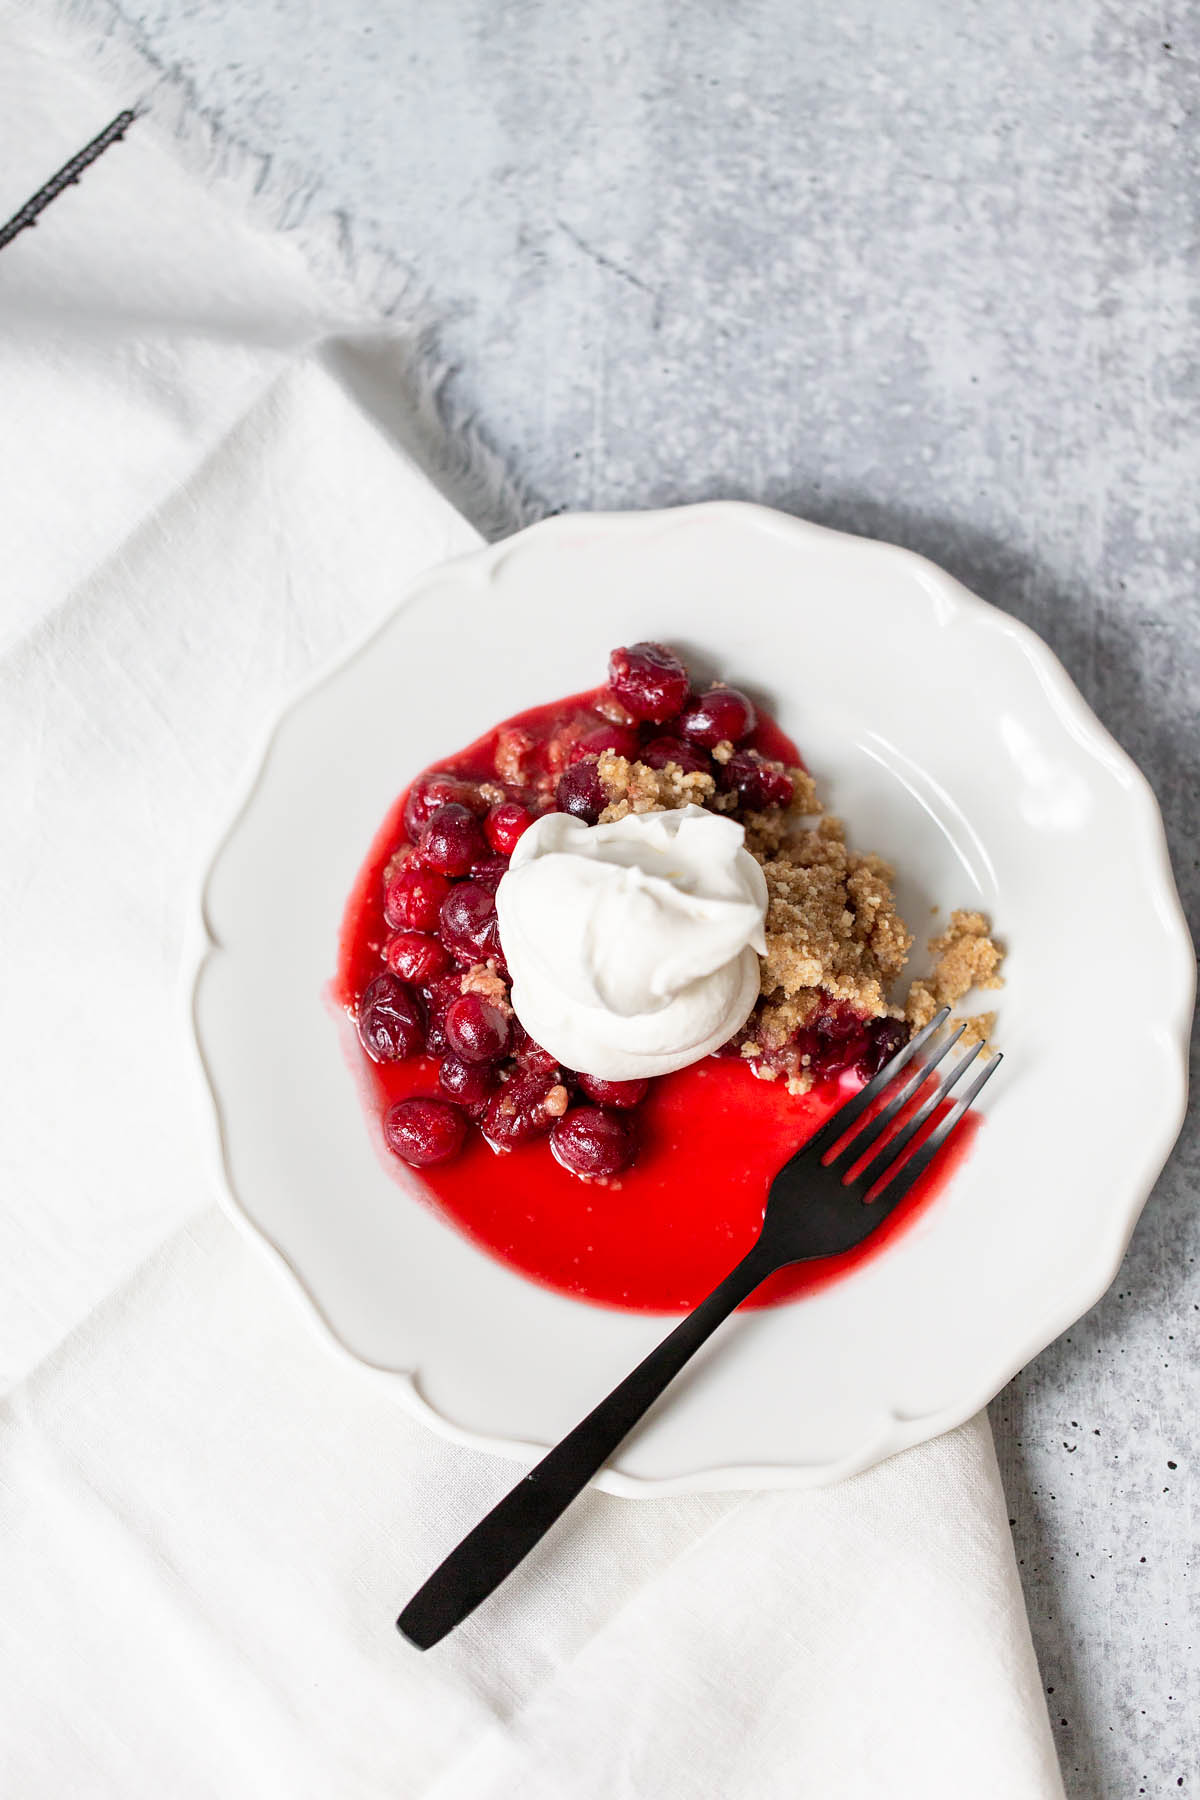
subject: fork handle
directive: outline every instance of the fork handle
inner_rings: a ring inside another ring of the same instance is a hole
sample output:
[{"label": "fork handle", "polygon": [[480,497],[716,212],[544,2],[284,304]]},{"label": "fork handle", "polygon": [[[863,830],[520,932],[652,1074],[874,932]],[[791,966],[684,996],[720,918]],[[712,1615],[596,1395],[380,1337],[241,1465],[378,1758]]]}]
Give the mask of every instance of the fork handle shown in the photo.
[{"label": "fork handle", "polygon": [[648,1356],[475,1526],[434,1572],[400,1614],[396,1628],[417,1648],[430,1649],[486,1599],[528,1554],[603,1465],[691,1357],[727,1317],[776,1267],[760,1240],[726,1278]]}]

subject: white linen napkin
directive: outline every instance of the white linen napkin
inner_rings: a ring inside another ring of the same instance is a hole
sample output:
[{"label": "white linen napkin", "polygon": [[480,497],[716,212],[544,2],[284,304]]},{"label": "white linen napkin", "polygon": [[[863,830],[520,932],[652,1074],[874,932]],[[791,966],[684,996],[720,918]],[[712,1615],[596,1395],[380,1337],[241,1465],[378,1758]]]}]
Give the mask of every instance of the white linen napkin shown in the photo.
[{"label": "white linen napkin", "polygon": [[[435,1800],[739,1797],[838,1800],[1048,1800],[1062,1793],[985,1419],[832,1489],[651,1500],[585,1495],[567,1527],[440,1649],[420,1657],[392,1629],[397,1606],[515,1475],[514,1465],[444,1443],[319,1342],[270,1268],[216,1206],[200,1144],[204,1127],[178,1003],[195,882],[266,725],[296,684],[385,613],[410,576],[478,538],[404,447],[403,410],[386,430],[344,376],[369,353],[373,380],[412,398],[412,337],[385,342],[354,292],[179,165],[148,117],[0,256],[0,489],[5,605],[0,629],[0,940],[4,945],[0,1162],[0,1791],[23,1799],[428,1796]],[[44,23],[0,0],[0,219],[131,99],[47,37]]]}]

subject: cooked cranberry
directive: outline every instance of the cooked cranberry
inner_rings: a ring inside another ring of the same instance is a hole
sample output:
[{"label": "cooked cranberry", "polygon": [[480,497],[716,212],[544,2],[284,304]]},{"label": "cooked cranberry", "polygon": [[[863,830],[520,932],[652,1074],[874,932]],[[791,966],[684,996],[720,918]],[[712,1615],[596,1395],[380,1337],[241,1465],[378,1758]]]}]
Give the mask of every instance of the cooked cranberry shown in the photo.
[{"label": "cooked cranberry", "polygon": [[589,825],[595,824],[607,804],[607,795],[599,775],[597,762],[592,758],[572,764],[559,779],[556,790],[556,806],[559,811],[569,813],[586,821]]},{"label": "cooked cranberry", "polygon": [[444,1026],[445,1014],[449,1007],[462,993],[462,971],[455,971],[436,978],[421,990],[427,1007],[426,1050],[433,1055],[442,1055],[449,1049]]},{"label": "cooked cranberry", "polygon": [[452,961],[451,955],[435,937],[422,932],[404,931],[391,936],[385,945],[384,956],[389,968],[403,980],[419,986],[430,982],[450,969]]},{"label": "cooked cranberry", "polygon": [[722,741],[738,744],[753,731],[757,722],[756,711],[750,699],[741,691],[731,687],[714,687],[703,695],[693,696],[681,714],[679,725],[682,732],[692,742],[711,748]]},{"label": "cooked cranberry", "polygon": [[494,851],[504,857],[510,856],[518,840],[533,821],[533,815],[526,807],[515,801],[503,801],[491,808],[484,822],[484,830],[489,844]]},{"label": "cooked cranberry", "polygon": [[523,1070],[540,1074],[554,1074],[558,1080],[560,1066],[556,1058],[530,1037],[518,1020],[512,1020],[513,1038],[513,1053],[517,1058]]},{"label": "cooked cranberry", "polygon": [[406,864],[389,882],[385,892],[384,915],[389,926],[396,930],[430,931],[437,925],[440,906],[450,891],[450,882],[441,874]]},{"label": "cooked cranberry", "polygon": [[384,1137],[391,1151],[410,1165],[422,1167],[443,1163],[455,1157],[463,1146],[468,1126],[467,1117],[460,1108],[444,1100],[429,1098],[410,1098],[393,1105],[384,1117]]},{"label": "cooked cranberry", "polygon": [[400,1060],[416,1054],[423,1048],[425,1035],[423,1011],[418,996],[392,973],[381,973],[364,990],[357,1009],[357,1028],[361,1042],[371,1059],[381,1063]]},{"label": "cooked cranberry", "polygon": [[533,759],[538,743],[532,733],[520,726],[506,725],[498,729],[493,752],[493,768],[498,779],[503,783],[514,786],[525,786],[534,778]]},{"label": "cooked cranberry", "polygon": [[476,803],[476,790],[461,778],[446,773],[436,772],[418,778],[410,790],[405,803],[403,818],[406,834],[415,843],[434,812],[444,805],[454,803],[472,808]]},{"label": "cooked cranberry", "polygon": [[478,1117],[496,1090],[497,1080],[494,1069],[486,1064],[473,1064],[463,1061],[452,1053],[444,1055],[439,1068],[439,1084],[443,1091],[473,1118]]},{"label": "cooked cranberry", "polygon": [[688,697],[689,682],[685,666],[670,648],[659,643],[642,642],[612,651],[609,664],[609,685],[616,697],[636,719],[661,723],[679,712]]},{"label": "cooked cranberry", "polygon": [[663,736],[650,740],[639,753],[639,760],[655,769],[665,768],[668,763],[674,763],[685,772],[712,772],[711,759],[703,751],[679,738]]},{"label": "cooked cranberry", "polygon": [[623,1080],[607,1080],[581,1073],[578,1077],[579,1086],[588,1097],[600,1105],[625,1109],[635,1107],[644,1099],[649,1087],[649,1081],[645,1079]]},{"label": "cooked cranberry", "polygon": [[430,1018],[443,1018],[450,1005],[462,995],[463,991],[461,971],[456,970],[444,974],[430,981],[423,991]]},{"label": "cooked cranberry", "polygon": [[870,1021],[867,1027],[867,1047],[856,1063],[856,1071],[865,1079],[870,1079],[897,1053],[908,1040],[911,1031],[906,1021],[888,1018],[878,1018]]},{"label": "cooked cranberry", "polygon": [[838,1076],[857,1065],[861,1057],[867,1053],[870,1040],[864,1027],[850,1038],[825,1039],[811,1066],[818,1078]]},{"label": "cooked cranberry", "polygon": [[526,1068],[513,1075],[488,1102],[480,1125],[484,1134],[496,1148],[509,1149],[545,1134],[566,1110],[567,1092],[558,1079],[557,1070],[544,1074]]},{"label": "cooked cranberry", "polygon": [[721,771],[720,782],[724,789],[736,788],[740,803],[753,810],[790,805],[794,795],[794,783],[786,770],[763,759],[755,751],[742,749],[736,751]]},{"label": "cooked cranberry", "polygon": [[478,822],[466,806],[451,802],[440,807],[431,816],[421,834],[418,845],[419,854],[423,865],[448,876],[462,876],[468,873],[472,865],[486,855],[487,847]]},{"label": "cooked cranberry", "polygon": [[463,1062],[476,1063],[496,1062],[507,1053],[511,1037],[508,1016],[494,1003],[475,991],[463,995],[448,1008],[444,1018],[444,1027],[450,1048]]},{"label": "cooked cranberry", "polygon": [[598,1106],[574,1108],[556,1122],[551,1133],[551,1148],[557,1160],[572,1173],[594,1177],[615,1175],[631,1163],[636,1152],[636,1138],[632,1121],[622,1113]]},{"label": "cooked cranberry", "polygon": [[861,1013],[847,1001],[828,996],[822,998],[808,1022],[821,1036],[836,1039],[848,1039],[858,1034],[863,1028],[865,1022]]},{"label": "cooked cranberry", "polygon": [[503,856],[487,857],[472,866],[470,873],[472,881],[484,887],[494,894],[508,868],[508,858]]},{"label": "cooked cranberry", "polygon": [[604,724],[585,733],[573,746],[568,761],[573,763],[590,756],[599,757],[604,751],[610,751],[619,756],[632,760],[638,758],[639,742],[637,733],[633,728],[614,723]]},{"label": "cooked cranberry", "polygon": [[473,881],[465,881],[455,885],[442,904],[439,915],[439,934],[444,944],[459,961],[470,963],[486,960],[489,954],[495,954],[496,936],[496,914],[495,895],[486,887]]},{"label": "cooked cranberry", "polygon": [[797,1032],[794,1043],[804,1065],[816,1082],[833,1078],[856,1065],[859,1058],[867,1049],[869,1042],[866,1030],[860,1025],[853,1036],[830,1036],[811,1026]]},{"label": "cooked cranberry", "polygon": [[506,983],[511,984],[511,974],[498,937],[498,923],[494,926],[486,952],[486,964]]}]

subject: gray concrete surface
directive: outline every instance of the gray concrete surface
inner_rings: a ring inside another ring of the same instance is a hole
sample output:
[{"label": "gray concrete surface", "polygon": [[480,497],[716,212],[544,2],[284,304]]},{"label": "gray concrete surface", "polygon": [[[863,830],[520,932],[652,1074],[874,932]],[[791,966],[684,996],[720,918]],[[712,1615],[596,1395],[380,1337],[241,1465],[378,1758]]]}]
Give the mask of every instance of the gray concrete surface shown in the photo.
[{"label": "gray concrete surface", "polygon": [[[761,498],[811,518],[914,546],[1040,630],[1155,785],[1166,813],[1179,880],[1194,918],[1200,891],[1195,810],[1200,639],[1197,575],[1200,14],[1170,0],[1088,0],[1039,6],[1026,0],[844,0],[835,7],[785,0],[612,0],[573,9],[537,0],[161,0],[124,3],[150,51],[191,80],[198,103],[255,151],[308,172],[310,213],[336,209],[354,246],[393,254],[420,274],[444,319],[443,343],[460,368],[453,389],[545,509],[656,505],[720,494]],[[1200,1433],[1198,1134],[1194,1118],[1147,1211],[1115,1290],[1003,1394],[992,1410],[1029,1606],[1069,1792],[1089,1800],[1194,1790],[1200,1782],[1200,1663],[1193,1549]],[[1113,1035],[1096,1078],[1121,1092],[1121,982],[1137,979],[1136,945],[1113,993]]]}]

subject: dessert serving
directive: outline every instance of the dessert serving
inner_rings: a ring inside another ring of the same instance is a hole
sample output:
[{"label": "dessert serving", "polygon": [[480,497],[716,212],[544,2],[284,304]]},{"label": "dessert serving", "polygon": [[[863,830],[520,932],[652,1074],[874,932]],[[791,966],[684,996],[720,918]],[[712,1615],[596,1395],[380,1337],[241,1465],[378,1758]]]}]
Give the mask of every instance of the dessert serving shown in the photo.
[{"label": "dessert serving", "polygon": [[[936,964],[903,995],[896,988],[913,946],[882,859],[850,847],[842,821],[825,815],[797,748],[744,692],[718,682],[699,691],[670,647],[644,642],[612,652],[606,687],[519,715],[423,773],[397,801],[362,871],[345,919],[337,994],[354,1019],[385,1152],[416,1170],[435,1203],[468,1234],[521,1271],[564,1291],[615,1306],[675,1310],[695,1304],[754,1235],[772,1175],[837,1104],[839,1082],[867,1080],[935,1011],[977,987],[999,987],[1000,954],[980,913],[957,913],[932,945]],[[763,1290],[764,1300],[795,1296],[877,1249],[948,1174],[944,1159],[874,1240],[844,1260],[786,1271]],[[988,1035],[989,1016],[968,1020],[965,1037]]]},{"label": "dessert serving", "polygon": [[[804,1303],[765,1306],[727,1332],[625,1445],[601,1484],[620,1492],[811,1486],[838,1479],[972,1416],[1014,1371],[1102,1294],[1183,1113],[1194,959],[1148,787],[1089,711],[1045,646],[942,572],[902,550],[848,538],[767,510],[724,504],[636,514],[557,517],[422,574],[402,595],[388,570],[367,573],[377,583],[381,627],[282,713],[203,885],[202,954],[192,1007],[221,1183],[233,1214],[329,1334],[446,1435],[497,1453],[547,1446],[661,1331],[648,1312],[677,1314],[717,1286],[751,1247],[776,1170],[861,1077],[823,1076],[855,929],[818,931],[810,959],[821,972],[807,1020],[768,1044],[760,1028],[781,987],[740,927],[687,940],[703,971],[699,998],[672,970],[669,1031],[655,1040],[640,965],[612,987],[602,959],[572,969],[593,1049],[610,1014],[632,1007],[639,1019],[638,1055],[692,1049],[733,1010],[734,980],[717,978],[747,950],[760,963],[760,987],[734,1052],[627,1079],[647,1084],[627,1109],[586,1093],[581,1046],[561,1044],[534,1136],[502,1150],[469,1104],[445,1094],[433,983],[500,977],[493,991],[510,1032],[508,1054],[483,1068],[484,1106],[537,1059],[503,1008],[543,1005],[554,984],[525,967],[514,929],[572,967],[571,939],[546,938],[552,872],[536,875],[511,918],[487,815],[506,797],[561,831],[571,813],[553,816],[559,779],[572,767],[561,738],[624,729],[621,742],[584,745],[579,761],[623,754],[637,801],[698,799],[654,767],[654,738],[693,747],[706,829],[727,817],[742,827],[768,807],[733,805],[716,746],[755,751],[784,772],[802,765],[764,716],[759,694],[802,751],[826,811],[779,816],[801,854],[744,839],[769,889],[762,939],[778,964],[785,902],[808,915],[808,889],[848,883],[855,870],[831,865],[827,812],[846,820],[842,856],[881,852],[897,869],[888,886],[913,946],[879,1013],[901,1029],[986,969],[985,919],[1003,927],[1013,949],[995,1042],[1010,1055],[975,1131],[923,1196],[910,1190],[855,1265],[801,1265],[754,1302],[804,1292]],[[750,693],[759,715],[749,738],[716,737],[712,749],[663,722],[609,717],[605,661],[612,645],[657,636],[690,663],[689,694],[718,676]],[[387,923],[389,880],[417,862],[402,788],[453,780],[488,848],[464,875],[410,868],[443,887],[426,926]],[[1144,970],[1122,1002],[1122,1105],[1095,1106],[1095,1069],[1078,1045],[1106,1040],[1112,993],[1090,978],[1115,943],[1136,942]],[[457,1154],[413,1167],[387,1146],[383,1122],[406,1099],[451,1101]],[[554,1110],[598,1109],[629,1162],[611,1177],[576,1173],[554,1154]],[[376,1063],[356,1030],[365,989],[382,974],[398,975],[397,1049],[413,1054]],[[574,867],[604,941],[607,883]],[[440,942],[442,901],[485,945]],[[724,900],[744,899],[740,858],[725,859]],[[992,996],[963,995],[960,1010],[982,1012]]]}]

